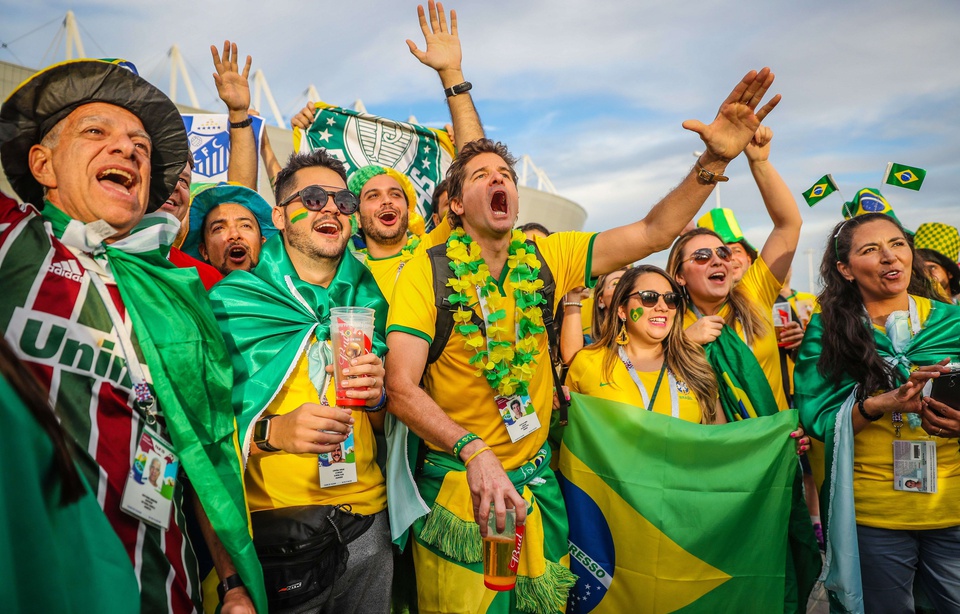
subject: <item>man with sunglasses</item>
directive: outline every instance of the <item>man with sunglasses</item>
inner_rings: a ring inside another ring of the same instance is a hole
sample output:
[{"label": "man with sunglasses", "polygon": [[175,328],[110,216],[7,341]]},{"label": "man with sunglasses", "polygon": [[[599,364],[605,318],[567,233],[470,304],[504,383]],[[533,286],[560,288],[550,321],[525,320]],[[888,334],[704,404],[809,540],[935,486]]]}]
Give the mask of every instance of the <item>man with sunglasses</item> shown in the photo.
[{"label": "man with sunglasses", "polygon": [[[210,292],[214,310],[228,346],[234,348],[235,408],[238,432],[245,462],[245,483],[255,528],[265,523],[279,527],[284,516],[310,512],[320,506],[346,506],[352,513],[373,518],[372,524],[348,545],[349,557],[346,569],[331,585],[311,590],[305,575],[290,565],[280,587],[265,571],[271,611],[331,611],[388,612],[393,564],[387,518],[385,481],[378,464],[374,430],[382,430],[385,399],[381,356],[385,353],[384,326],[388,307],[370,272],[355,258],[344,255],[351,232],[350,216],[358,210],[358,198],[346,188],[345,166],[322,149],[306,154],[294,154],[276,177],[276,203],[271,217],[280,234],[264,242],[258,265],[251,271],[234,271]],[[329,344],[331,327],[343,325],[331,321],[330,308],[344,306],[369,307],[376,313],[371,352],[351,360],[341,384],[354,406],[336,398],[331,373],[336,353]],[[353,461],[339,463],[332,479],[319,466],[318,455],[336,451],[352,437]],[[287,582],[299,587],[286,590]],[[336,522],[346,522],[338,512]]]},{"label": "man with sunglasses", "polygon": [[[544,309],[556,309],[556,305],[543,305],[529,273],[540,265],[513,233],[519,206],[514,159],[502,144],[481,140],[464,144],[448,173],[451,225],[456,229],[444,249],[455,273],[454,318],[465,323],[449,337],[438,359],[428,364],[438,309],[430,257],[413,258],[403,270],[394,294],[388,325],[390,410],[429,446],[423,472],[417,474],[419,493],[427,502],[429,514],[412,522],[414,560],[417,567],[421,609],[476,611],[484,596],[479,566],[466,547],[457,552],[437,537],[455,532],[485,534],[490,513],[502,527],[507,507],[516,509],[517,522],[545,548],[524,547],[520,568],[536,571],[537,591],[532,577],[518,579],[515,596],[545,611],[562,609],[574,580],[568,569],[567,523],[556,479],[549,467],[546,440],[551,419],[553,388],[546,334],[534,324]],[[577,286],[592,286],[591,280],[668,247],[703,204],[730,161],[743,151],[768,113],[778,104],[778,95],[761,108],[760,103],[775,76],[766,68],[748,73],[724,101],[715,120],[708,126],[692,119],[682,125],[700,135],[707,149],[684,180],[640,221],[595,235],[563,232],[536,241],[537,250],[555,279],[555,301]],[[497,409],[498,400],[517,396],[531,408],[525,434],[504,423]],[[467,527],[471,515],[480,527]]]}]

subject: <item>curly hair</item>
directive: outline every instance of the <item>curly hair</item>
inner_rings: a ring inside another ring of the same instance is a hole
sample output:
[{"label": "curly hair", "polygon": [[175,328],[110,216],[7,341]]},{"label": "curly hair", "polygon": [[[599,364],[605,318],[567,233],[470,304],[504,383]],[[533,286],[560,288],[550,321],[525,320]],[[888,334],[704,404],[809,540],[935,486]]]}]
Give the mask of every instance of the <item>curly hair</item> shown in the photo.
[{"label": "curly hair", "polygon": [[837,384],[847,375],[859,384],[859,396],[864,397],[878,390],[892,387],[895,382],[893,370],[878,354],[871,324],[865,321],[866,315],[861,292],[855,281],[846,280],[837,267],[839,263],[848,264],[855,230],[866,223],[881,220],[894,225],[907,241],[913,258],[907,292],[913,295],[940,300],[927,277],[921,259],[916,256],[912,239],[897,221],[882,213],[869,213],[853,217],[836,225],[828,239],[820,267],[823,289],[817,297],[821,308],[820,316],[823,328],[822,349],[818,363],[819,374]]}]

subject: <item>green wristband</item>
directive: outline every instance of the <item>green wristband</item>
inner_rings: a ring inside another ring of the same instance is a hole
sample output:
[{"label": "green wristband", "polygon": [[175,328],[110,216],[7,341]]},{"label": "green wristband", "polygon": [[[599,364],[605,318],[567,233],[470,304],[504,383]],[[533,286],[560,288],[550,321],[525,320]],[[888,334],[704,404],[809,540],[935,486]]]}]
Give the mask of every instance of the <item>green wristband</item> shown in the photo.
[{"label": "green wristband", "polygon": [[458,458],[463,448],[472,441],[480,439],[479,436],[473,433],[469,433],[464,436],[455,443],[452,449],[453,455]]}]

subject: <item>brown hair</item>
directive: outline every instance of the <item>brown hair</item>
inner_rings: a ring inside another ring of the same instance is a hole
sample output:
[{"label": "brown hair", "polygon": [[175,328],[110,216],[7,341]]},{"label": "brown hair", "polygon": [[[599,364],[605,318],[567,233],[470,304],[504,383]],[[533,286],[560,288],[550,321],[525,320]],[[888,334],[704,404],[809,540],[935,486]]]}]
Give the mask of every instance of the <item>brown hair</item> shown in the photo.
[{"label": "brown hair", "polygon": [[[508,165],[514,184],[518,180],[515,168],[517,160],[509,151],[506,145],[501,142],[495,142],[489,139],[481,138],[468,143],[461,148],[447,171],[445,180],[447,183],[449,200],[462,200],[463,188],[466,178],[466,167],[472,158],[484,153],[492,153],[498,155]],[[452,228],[458,228],[463,226],[459,216],[452,209],[447,212],[447,217]]]},{"label": "brown hair", "polygon": [[[748,297],[743,289],[739,284],[735,284],[728,295],[727,300],[731,307],[730,311],[725,320],[726,324],[734,328],[738,319],[741,323],[747,344],[752,346],[755,340],[762,337],[770,331],[772,326],[772,312],[766,313]],[[706,228],[697,228],[680,236],[671,249],[668,260],[667,270],[671,276],[675,278],[686,261],[682,256],[685,246],[693,237],[705,235],[715,237],[724,245],[723,239],[715,232]],[[684,295],[694,304],[685,286],[682,286]]]},{"label": "brown hair", "polygon": [[[718,386],[715,374],[707,361],[703,348],[688,338],[683,329],[683,320],[687,301],[682,299],[677,308],[671,329],[662,343],[667,366],[677,379],[686,383],[696,396],[701,410],[701,424],[715,423],[717,412]],[[653,273],[661,276],[669,282],[673,291],[681,295],[680,286],[663,269],[650,265],[640,265],[627,271],[620,279],[612,298],[608,313],[613,314],[621,307],[625,308],[637,280],[644,274]],[[613,368],[618,359],[617,328],[613,315],[609,315],[610,321],[601,334],[589,347],[602,347],[606,349],[603,362],[603,373],[608,380],[612,379]]]},{"label": "brown hair", "polygon": [[629,271],[632,267],[629,265],[599,276],[594,287],[594,299],[592,313],[591,331],[590,333],[591,337],[594,341],[600,338],[604,334],[608,315],[610,313],[609,306],[605,308],[601,308],[600,301],[600,296],[602,293],[608,277],[614,273],[621,271]]}]

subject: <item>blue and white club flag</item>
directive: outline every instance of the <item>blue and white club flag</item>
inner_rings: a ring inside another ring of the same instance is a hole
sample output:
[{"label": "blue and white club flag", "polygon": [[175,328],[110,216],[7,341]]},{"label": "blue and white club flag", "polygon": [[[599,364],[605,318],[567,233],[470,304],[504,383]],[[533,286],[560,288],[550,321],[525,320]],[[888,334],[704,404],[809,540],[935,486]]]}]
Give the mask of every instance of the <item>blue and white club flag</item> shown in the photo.
[{"label": "blue and white club flag", "polygon": [[[227,114],[182,114],[195,164],[192,183],[227,181],[227,173],[230,149],[229,122]],[[256,151],[259,152],[262,135],[265,123],[263,118],[252,115]]]}]

